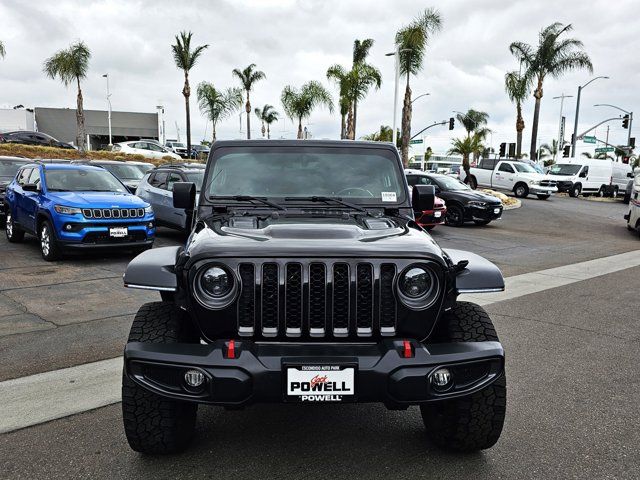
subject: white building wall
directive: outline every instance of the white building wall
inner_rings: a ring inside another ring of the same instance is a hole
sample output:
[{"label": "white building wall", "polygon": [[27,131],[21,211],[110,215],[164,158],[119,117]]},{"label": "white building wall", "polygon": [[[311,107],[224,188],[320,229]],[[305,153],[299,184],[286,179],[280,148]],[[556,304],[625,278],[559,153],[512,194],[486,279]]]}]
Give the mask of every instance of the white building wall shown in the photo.
[{"label": "white building wall", "polygon": [[35,120],[34,113],[24,109],[0,109],[0,132],[4,132],[18,130],[28,130],[35,131]]}]

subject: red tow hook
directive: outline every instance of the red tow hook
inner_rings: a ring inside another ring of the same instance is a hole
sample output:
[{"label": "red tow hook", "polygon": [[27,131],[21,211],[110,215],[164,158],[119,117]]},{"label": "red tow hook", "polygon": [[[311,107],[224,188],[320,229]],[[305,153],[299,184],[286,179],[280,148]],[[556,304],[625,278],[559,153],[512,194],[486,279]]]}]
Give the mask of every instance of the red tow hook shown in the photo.
[{"label": "red tow hook", "polygon": [[413,351],[413,349],[410,341],[408,340],[403,340],[403,347],[402,354],[403,358],[411,358],[414,356]]},{"label": "red tow hook", "polygon": [[230,359],[235,359],[236,357],[235,344],[235,339],[234,341],[233,339],[228,342],[227,347],[227,358]]}]

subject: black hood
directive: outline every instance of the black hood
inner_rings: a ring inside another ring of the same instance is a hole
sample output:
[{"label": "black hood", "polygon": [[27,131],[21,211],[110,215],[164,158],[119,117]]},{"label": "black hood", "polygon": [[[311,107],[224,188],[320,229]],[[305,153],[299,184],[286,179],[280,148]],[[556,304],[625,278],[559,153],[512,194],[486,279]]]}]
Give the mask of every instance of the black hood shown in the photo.
[{"label": "black hood", "polygon": [[412,221],[387,217],[374,218],[361,216],[320,218],[314,217],[283,217],[258,221],[254,216],[206,223],[200,222],[189,240],[186,250],[192,261],[215,257],[287,257],[320,258],[325,257],[428,258],[441,262],[443,254],[440,248],[430,236]]},{"label": "black hood", "polygon": [[485,202],[489,204],[502,204],[501,200],[495,196],[491,195],[481,192],[473,190],[457,190],[453,191],[443,191],[436,194],[445,200],[455,199],[463,202],[474,201],[480,201]]}]

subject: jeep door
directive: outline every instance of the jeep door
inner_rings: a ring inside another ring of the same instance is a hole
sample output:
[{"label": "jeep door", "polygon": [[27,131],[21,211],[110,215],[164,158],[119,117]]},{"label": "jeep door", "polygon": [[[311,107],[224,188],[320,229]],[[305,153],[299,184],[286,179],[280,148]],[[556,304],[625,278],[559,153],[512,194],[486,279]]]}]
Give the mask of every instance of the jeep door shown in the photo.
[{"label": "jeep door", "polygon": [[512,190],[515,184],[516,180],[516,175],[514,167],[508,162],[500,161],[497,167],[494,171],[492,186],[498,188],[506,190]]},{"label": "jeep door", "polygon": [[33,168],[27,181],[28,184],[36,185],[39,190],[35,192],[23,190],[22,199],[23,220],[20,222],[22,226],[31,231],[36,232],[36,217],[41,197],[41,177],[39,168]]},{"label": "jeep door", "polygon": [[21,187],[27,183],[33,169],[31,166],[27,168],[23,168],[17,175],[13,190],[13,209],[14,221],[22,225],[26,218],[26,213],[24,210],[24,202],[23,198],[26,192]]}]

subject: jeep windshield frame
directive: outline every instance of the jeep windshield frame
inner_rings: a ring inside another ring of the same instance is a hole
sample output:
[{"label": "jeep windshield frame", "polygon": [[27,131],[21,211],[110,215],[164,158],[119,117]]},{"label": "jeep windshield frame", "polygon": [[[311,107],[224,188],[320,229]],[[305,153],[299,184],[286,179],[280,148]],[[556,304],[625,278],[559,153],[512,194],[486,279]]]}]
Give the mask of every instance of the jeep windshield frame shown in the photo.
[{"label": "jeep windshield frame", "polygon": [[338,202],[315,202],[311,198],[331,198],[348,203],[363,209],[369,208],[388,209],[411,208],[408,190],[399,155],[392,145],[361,142],[271,140],[259,141],[228,141],[216,142],[210,155],[200,199],[199,206],[226,206],[259,207],[259,203],[233,199],[233,197],[258,197],[289,208],[300,206],[305,207],[314,202],[314,208],[335,209]]}]

